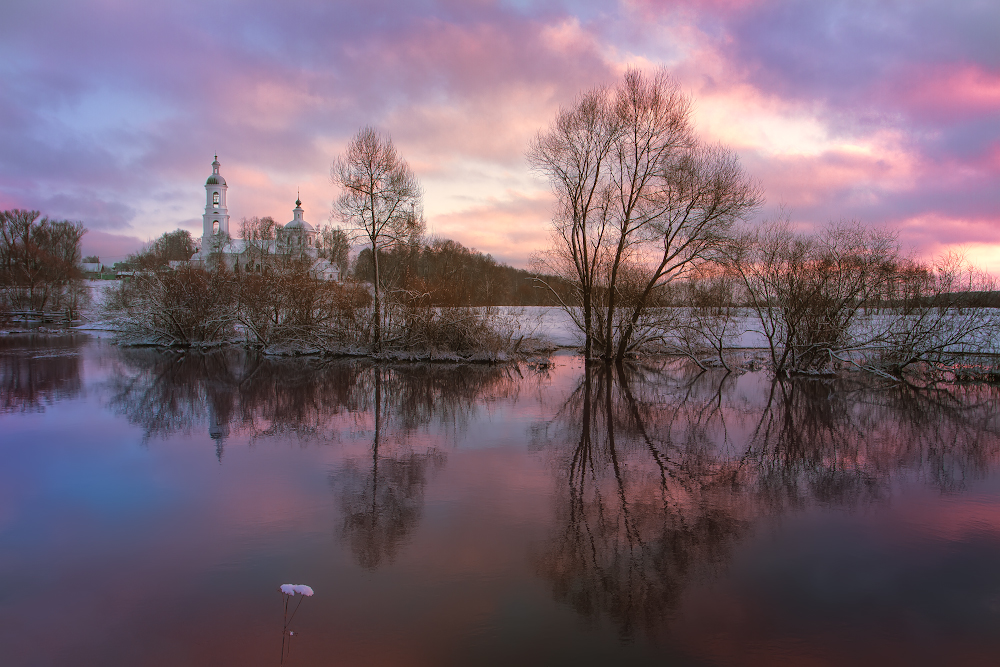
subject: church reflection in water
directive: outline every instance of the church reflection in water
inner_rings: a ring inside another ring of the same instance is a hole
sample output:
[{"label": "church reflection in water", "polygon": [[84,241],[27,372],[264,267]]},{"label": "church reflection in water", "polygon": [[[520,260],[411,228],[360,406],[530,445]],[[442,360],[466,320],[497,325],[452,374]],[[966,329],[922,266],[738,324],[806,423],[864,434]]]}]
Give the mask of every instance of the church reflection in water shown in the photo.
[{"label": "church reflection in water", "polygon": [[343,535],[358,563],[369,570],[391,561],[421,519],[424,490],[431,475],[446,464],[447,456],[437,439],[416,437],[421,429],[433,423],[444,433],[463,431],[481,399],[516,392],[515,367],[412,364],[389,366],[359,360],[279,359],[250,355],[234,350],[181,354],[132,349],[119,352],[109,389],[111,407],[144,429],[146,440],[203,427],[216,444],[216,456],[222,461],[227,438],[237,434],[251,439],[291,436],[319,443],[341,442],[347,437],[369,440],[368,456],[346,456],[330,480],[343,510]]},{"label": "church reflection in water", "polygon": [[[227,439],[297,438],[322,444],[352,442],[330,474],[343,540],[358,565],[373,570],[392,562],[419,528],[427,489],[484,405],[505,404],[513,414],[532,413],[524,438],[528,450],[548,461],[553,477],[554,529],[530,551],[531,566],[555,597],[586,618],[610,620],[622,636],[655,636],[667,630],[691,582],[715,578],[759,523],[809,507],[859,508],[886,503],[897,481],[952,492],[995,469],[1000,451],[1000,390],[996,385],[878,386],[865,379],[772,381],[764,375],[702,372],[680,362],[564,368],[572,377],[557,406],[540,399],[545,383],[522,366],[383,365],[361,360],[271,359],[230,350],[206,354],[112,349],[104,359],[107,405],[143,429],[147,441],[179,432],[209,432],[222,463]],[[58,354],[6,349],[0,355],[0,385],[6,411],[42,409],[51,396],[81,391],[77,344],[68,339]]]}]

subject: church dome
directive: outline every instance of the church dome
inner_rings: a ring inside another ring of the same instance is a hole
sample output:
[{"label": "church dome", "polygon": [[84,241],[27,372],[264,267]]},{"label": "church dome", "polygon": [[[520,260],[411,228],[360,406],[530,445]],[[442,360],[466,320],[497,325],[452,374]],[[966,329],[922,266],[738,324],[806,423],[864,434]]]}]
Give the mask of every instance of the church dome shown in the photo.
[{"label": "church dome", "polygon": [[220,185],[225,186],[226,182],[219,172],[220,165],[217,154],[212,164],[213,172],[208,178],[205,185]]},{"label": "church dome", "polygon": [[315,231],[315,227],[310,223],[302,219],[297,219],[289,222],[285,225],[285,229],[302,229],[309,232]]},{"label": "church dome", "polygon": [[306,232],[315,232],[315,227],[303,219],[303,215],[304,211],[301,207],[301,202],[299,198],[295,201],[296,206],[293,210],[293,220],[284,225],[284,229],[289,230],[302,230]]}]

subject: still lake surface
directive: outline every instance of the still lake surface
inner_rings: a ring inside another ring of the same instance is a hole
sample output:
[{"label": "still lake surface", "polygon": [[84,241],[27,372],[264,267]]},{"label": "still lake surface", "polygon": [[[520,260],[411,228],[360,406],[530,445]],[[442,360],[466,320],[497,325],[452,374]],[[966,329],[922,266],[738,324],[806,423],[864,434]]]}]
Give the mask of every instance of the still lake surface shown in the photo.
[{"label": "still lake surface", "polygon": [[[555,356],[551,366],[495,367],[257,358],[232,351],[199,355],[116,348],[102,339],[79,334],[54,337],[11,335],[0,338],[0,665],[292,665],[526,665],[679,664],[683,665],[996,664],[1000,661],[1000,396],[997,386],[963,385],[923,391],[847,380],[771,383],[766,374],[699,373],[679,363],[588,373],[577,355]],[[302,599],[282,651],[283,583],[310,584],[316,595]]]}]

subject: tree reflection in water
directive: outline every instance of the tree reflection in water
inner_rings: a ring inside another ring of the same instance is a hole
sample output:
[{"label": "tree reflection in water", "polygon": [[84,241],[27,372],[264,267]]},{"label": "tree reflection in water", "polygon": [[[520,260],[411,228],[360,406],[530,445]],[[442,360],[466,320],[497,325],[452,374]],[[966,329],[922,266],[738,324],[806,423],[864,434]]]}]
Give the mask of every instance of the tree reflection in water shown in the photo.
[{"label": "tree reflection in water", "polygon": [[447,456],[439,446],[440,438],[414,438],[420,428],[433,422],[448,430],[462,431],[481,402],[503,395],[510,396],[518,390],[510,369],[487,366],[468,367],[413,365],[394,368],[374,367],[365,380],[371,383],[371,390],[364,394],[372,400],[365,410],[371,419],[371,454],[369,460],[351,459],[330,480],[340,491],[344,517],[343,532],[359,565],[367,569],[375,569],[386,563],[391,563],[420,520],[425,490],[430,474],[444,466]]},{"label": "tree reflection in water", "polygon": [[872,387],[845,380],[803,380],[753,386],[761,378],[695,371],[686,366],[594,366],[585,371],[579,385],[548,426],[542,447],[554,457],[559,482],[557,520],[561,528],[534,555],[535,568],[553,587],[554,595],[591,620],[610,619],[625,638],[640,633],[651,636],[666,632],[688,584],[724,568],[737,541],[747,535],[756,521],[815,504],[848,507],[883,501],[895,480],[905,477],[947,492],[982,474],[999,459],[1000,435],[997,386],[952,386],[921,389],[903,386]]},{"label": "tree reflection in water", "polygon": [[[238,433],[253,439],[286,435],[328,443],[370,437],[370,456],[346,458],[330,479],[344,512],[343,534],[360,566],[372,569],[392,560],[421,518],[425,488],[431,473],[447,462],[441,441],[458,437],[482,403],[501,396],[511,396],[518,390],[514,367],[417,364],[390,366],[359,360],[275,359],[229,350],[207,353],[172,353],[131,349],[118,353],[111,382],[111,406],[144,429],[146,439],[203,428],[215,439],[220,462],[226,438]],[[417,437],[433,423],[438,430],[434,437]]]},{"label": "tree reflection in water", "polygon": [[[536,565],[541,574],[552,581],[556,595],[587,617],[610,616],[625,636],[658,627],[677,604],[686,580],[697,572],[720,563],[747,525],[737,508],[729,507],[721,490],[732,473],[733,462],[714,454],[710,433],[723,427],[719,397],[724,382],[712,385],[707,374],[692,379],[661,373],[655,368],[618,366],[589,366],[579,386],[556,417],[561,426],[548,444],[558,452],[560,481],[567,486],[558,510],[563,528],[537,557]],[[567,451],[561,445],[569,439]]]},{"label": "tree reflection in water", "polygon": [[345,362],[327,363],[310,359],[275,359],[228,350],[205,353],[177,353],[138,349],[123,349],[115,356],[110,388],[110,406],[144,429],[146,440],[204,427],[220,444],[231,434],[245,434],[251,439],[289,434],[320,439],[337,439],[338,431],[335,426],[339,417],[355,410],[360,403],[358,377],[366,371],[363,365]]},{"label": "tree reflection in water", "polygon": [[[949,493],[995,468],[1000,450],[999,388],[987,385],[957,385],[920,388],[896,385],[872,386],[852,379],[770,382],[759,374],[734,375],[699,371],[685,364],[589,366],[564,403],[553,408],[541,394],[532,395],[552,417],[534,427],[535,447],[552,460],[558,485],[555,496],[558,530],[531,556],[537,572],[550,583],[556,596],[591,620],[610,619],[624,636],[665,633],[692,582],[714,576],[729,563],[738,543],[763,521],[812,506],[853,507],[885,502],[897,483],[917,483]],[[517,369],[484,366],[380,365],[368,361],[276,360],[230,351],[199,355],[127,350],[115,353],[111,371],[112,406],[144,428],[147,438],[200,427],[216,436],[221,460],[224,438],[241,434],[249,440],[277,436],[345,445],[344,455],[329,479],[344,516],[339,530],[359,566],[375,570],[396,558],[420,522],[428,483],[446,462],[448,442],[458,443],[483,406],[501,399],[512,405],[533,382],[516,378]],[[7,396],[41,395],[45,392],[17,394],[6,379]]]},{"label": "tree reflection in water", "polygon": [[27,334],[0,336],[0,413],[29,412],[39,412],[54,401],[77,397],[82,392],[82,364],[80,354],[86,340],[85,336],[70,334],[55,336],[43,336]]}]

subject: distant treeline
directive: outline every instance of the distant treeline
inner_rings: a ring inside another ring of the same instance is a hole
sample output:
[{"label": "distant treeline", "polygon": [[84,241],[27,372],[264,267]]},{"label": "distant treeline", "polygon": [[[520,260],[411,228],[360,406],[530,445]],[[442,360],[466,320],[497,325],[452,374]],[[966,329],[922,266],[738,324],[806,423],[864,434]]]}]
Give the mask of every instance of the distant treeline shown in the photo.
[{"label": "distant treeline", "polygon": [[[566,299],[571,292],[571,286],[566,280],[552,276],[543,276],[497,262],[492,256],[468,248],[452,240],[435,239],[426,243],[400,246],[379,253],[379,264],[383,283],[389,291],[401,291],[432,306],[486,306],[490,305],[521,306],[554,305],[554,296],[545,285],[551,286]],[[373,278],[371,250],[366,248],[360,252],[354,264],[354,275],[359,281],[371,282]]]},{"label": "distant treeline", "polygon": [[125,263],[121,265],[124,270],[152,270],[166,268],[171,261],[188,261],[198,251],[198,246],[187,230],[178,229],[174,231],[166,233],[139,251],[130,255]]},{"label": "distant treeline", "polygon": [[1000,291],[967,291],[963,292],[948,293],[925,298],[924,301],[929,305],[941,307],[980,308],[1000,308]]},{"label": "distant treeline", "polygon": [[[657,307],[745,308],[753,308],[753,300],[732,281],[716,275],[701,275],[694,278],[683,280],[665,286],[652,303]],[[868,308],[911,308],[915,307],[960,308],[1000,308],[1000,291],[990,290],[962,290],[931,294],[893,294],[877,295],[864,305]],[[772,305],[779,307],[776,300]]]}]

